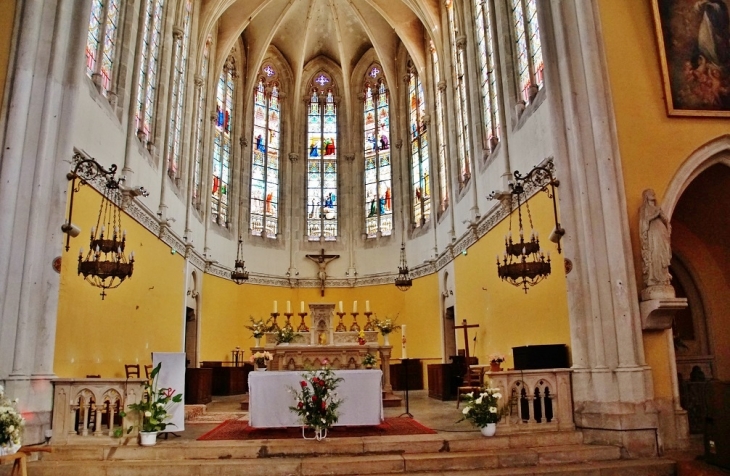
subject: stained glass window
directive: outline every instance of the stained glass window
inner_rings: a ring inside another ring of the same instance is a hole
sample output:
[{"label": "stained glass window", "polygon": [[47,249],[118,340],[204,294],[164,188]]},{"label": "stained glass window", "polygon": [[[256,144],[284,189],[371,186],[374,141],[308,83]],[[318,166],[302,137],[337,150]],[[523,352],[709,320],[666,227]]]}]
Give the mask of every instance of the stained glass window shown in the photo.
[{"label": "stained glass window", "polygon": [[192,0],[187,0],[186,5],[182,37],[176,41],[174,55],[172,94],[171,114],[168,135],[168,175],[174,179],[180,176],[181,141],[183,122],[183,115],[185,100],[185,90],[189,40],[190,36],[192,5]]},{"label": "stained glass window", "polygon": [[229,205],[230,189],[231,134],[232,128],[234,97],[234,79],[236,75],[236,66],[234,56],[229,56],[224,66],[218,82],[216,98],[216,113],[214,133],[213,159],[212,164],[212,186],[211,217],[214,222],[223,227],[228,227],[229,223],[228,209]]},{"label": "stained glass window", "polygon": [[431,191],[428,146],[428,134],[427,125],[424,119],[426,111],[423,88],[417,73],[413,71],[409,74],[408,89],[409,119],[411,170],[413,223],[415,227],[421,227],[429,220],[431,212]]},{"label": "stained glass window", "polygon": [[383,236],[392,234],[393,222],[393,198],[392,194],[389,102],[389,94],[383,77],[380,68],[373,66],[367,76],[369,80],[365,82],[364,91],[364,122],[365,198],[366,233],[368,237],[376,237],[379,230]]},{"label": "stained glass window", "polygon": [[456,135],[457,155],[459,167],[459,181],[460,189],[464,187],[468,182],[471,176],[471,169],[469,156],[470,152],[469,147],[469,137],[468,130],[469,126],[466,101],[467,96],[464,72],[464,56],[463,39],[456,36],[457,30],[453,0],[449,0],[447,4],[447,10],[452,57],[452,70],[455,92],[456,128]]},{"label": "stained glass window", "polygon": [[275,238],[278,231],[278,208],[280,153],[280,120],[279,85],[276,70],[270,65],[266,65],[261,71],[265,74],[260,77],[254,92],[253,126],[250,219],[250,226],[252,234]]},{"label": "stained glass window", "polygon": [[114,59],[117,27],[119,18],[119,0],[93,0],[88,29],[86,51],[86,73],[99,84],[102,94],[106,95],[110,89]]},{"label": "stained glass window", "polygon": [[321,236],[326,240],[336,240],[338,232],[337,146],[337,112],[332,81],[328,75],[321,72],[310,86],[310,97],[307,109],[307,234],[309,240],[319,240]]},{"label": "stained glass window", "polygon": [[211,39],[209,38],[204,46],[200,76],[202,79],[198,100],[197,115],[197,137],[195,153],[195,158],[193,174],[193,193],[192,202],[195,207],[199,209],[202,196],[202,168],[205,138],[205,130],[204,126],[206,117],[207,84]]},{"label": "stained glass window", "polygon": [[486,137],[489,143],[490,151],[495,146],[499,138],[499,102],[498,104],[495,52],[496,50],[491,0],[474,0],[476,29],[476,38],[480,73],[481,91],[483,102],[483,117]]},{"label": "stained glass window", "polygon": [[142,30],[141,56],[139,80],[137,95],[137,103],[136,118],[137,134],[140,139],[151,140],[150,134],[154,115],[160,47],[160,42],[163,17],[164,0],[145,0],[143,7],[144,22]]},{"label": "stained glass window", "polygon": [[436,129],[438,157],[439,188],[441,203],[441,212],[445,211],[448,207],[449,199],[449,193],[447,177],[447,168],[444,120],[444,101],[443,97],[444,91],[439,85],[441,81],[440,76],[438,56],[435,47],[431,44],[434,85],[436,85],[435,97],[436,115],[435,119]]},{"label": "stained glass window", "polygon": [[517,68],[519,85],[524,101],[528,104],[544,83],[544,67],[537,14],[536,0],[511,0],[512,6],[512,13],[517,55]]}]

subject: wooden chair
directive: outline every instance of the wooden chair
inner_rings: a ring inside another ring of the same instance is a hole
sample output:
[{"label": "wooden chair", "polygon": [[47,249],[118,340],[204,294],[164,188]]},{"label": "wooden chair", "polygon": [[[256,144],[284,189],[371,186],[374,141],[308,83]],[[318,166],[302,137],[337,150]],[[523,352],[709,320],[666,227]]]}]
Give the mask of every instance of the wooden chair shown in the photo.
[{"label": "wooden chair", "polygon": [[39,446],[24,446],[20,448],[18,452],[12,455],[0,456],[0,464],[8,463],[12,462],[13,465],[10,472],[10,476],[27,476],[27,468],[26,463],[27,459],[27,455],[37,452],[42,452],[53,453],[53,446]]},{"label": "wooden chair", "polygon": [[140,368],[139,364],[125,364],[126,379],[127,378],[140,378]]},{"label": "wooden chair", "polygon": [[150,378],[153,368],[154,367],[150,364],[144,366],[146,377],[148,379]]},{"label": "wooden chair", "polygon": [[483,386],[484,368],[472,368],[470,367],[464,378],[462,385],[457,388],[457,408],[459,408],[461,396],[468,393],[479,391]]}]

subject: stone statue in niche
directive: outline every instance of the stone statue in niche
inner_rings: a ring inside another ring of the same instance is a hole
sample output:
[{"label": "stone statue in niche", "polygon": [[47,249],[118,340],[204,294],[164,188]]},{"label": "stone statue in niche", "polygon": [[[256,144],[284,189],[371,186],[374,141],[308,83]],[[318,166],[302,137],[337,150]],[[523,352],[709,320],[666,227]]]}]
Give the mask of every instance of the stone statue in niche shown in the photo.
[{"label": "stone statue in niche", "polygon": [[657,203],[655,192],[651,189],[646,189],[643,193],[643,201],[640,211],[640,235],[643,279],[645,288],[654,288],[662,294],[670,293],[674,298],[674,291],[670,284],[671,276],[668,270],[672,256],[670,239],[671,227],[669,220]]}]

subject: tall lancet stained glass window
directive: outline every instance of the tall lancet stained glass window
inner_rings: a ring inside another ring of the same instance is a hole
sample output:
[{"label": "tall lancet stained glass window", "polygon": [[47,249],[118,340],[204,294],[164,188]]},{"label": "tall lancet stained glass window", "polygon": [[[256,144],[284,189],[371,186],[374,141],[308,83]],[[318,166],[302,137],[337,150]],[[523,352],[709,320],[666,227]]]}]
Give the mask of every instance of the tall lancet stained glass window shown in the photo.
[{"label": "tall lancet stained glass window", "polygon": [[183,35],[175,41],[173,72],[172,97],[170,120],[168,134],[168,176],[173,179],[179,178],[181,174],[180,168],[182,141],[183,113],[185,104],[186,80],[192,10],[193,4],[192,0],[186,0],[183,27]]},{"label": "tall lancet stained glass window", "polygon": [[366,233],[368,237],[376,237],[379,231],[382,235],[391,235],[393,226],[393,207],[390,136],[390,125],[388,93],[380,66],[373,66],[370,70],[364,86],[364,122],[365,198]]},{"label": "tall lancet stained glass window", "polygon": [[307,235],[310,240],[336,240],[338,232],[338,200],[337,177],[337,112],[332,80],[326,73],[318,73],[310,87],[310,97],[307,110]]},{"label": "tall lancet stained glass window", "polygon": [[449,201],[449,190],[447,178],[447,168],[445,134],[444,101],[443,96],[446,89],[441,87],[440,70],[438,56],[435,46],[431,43],[432,60],[434,84],[437,86],[434,92],[436,111],[436,126],[438,153],[438,166],[439,188],[441,203],[441,212],[445,211],[448,207]]},{"label": "tall lancet stained glass window", "polygon": [[536,0],[511,0],[512,12],[516,46],[518,79],[522,98],[526,103],[530,103],[537,92],[544,85],[544,67],[537,14]]},{"label": "tall lancet stained glass window", "polygon": [[447,10],[452,58],[452,74],[455,91],[456,135],[456,142],[459,171],[459,185],[461,190],[467,184],[471,176],[471,166],[469,156],[470,152],[469,145],[469,126],[466,100],[467,96],[464,69],[464,39],[457,36],[457,31],[456,15],[453,0],[447,0]]},{"label": "tall lancet stained glass window", "polygon": [[425,121],[426,109],[423,88],[419,76],[414,70],[409,75],[408,90],[409,120],[412,193],[412,207],[414,227],[421,227],[429,220],[431,212],[431,192],[429,158],[429,145],[427,125]]},{"label": "tall lancet stained glass window", "polygon": [[476,37],[480,75],[481,91],[483,103],[483,112],[484,128],[489,149],[493,150],[499,139],[499,107],[497,91],[496,60],[495,54],[496,50],[492,6],[491,0],[474,0],[476,31]]},{"label": "tall lancet stained glass window", "polygon": [[135,116],[136,120],[137,136],[142,140],[152,140],[151,131],[153,124],[157,85],[161,34],[163,19],[164,0],[145,0],[142,8],[143,22],[140,48],[139,79],[136,101],[136,111]]},{"label": "tall lancet stained glass window", "polygon": [[259,79],[254,92],[253,126],[250,219],[250,227],[252,234],[275,238],[278,231],[278,205],[279,191],[280,145],[280,117],[279,86],[275,70],[272,66],[267,64],[263,70],[263,74]]},{"label": "tall lancet stained glass window", "polygon": [[86,72],[100,87],[102,94],[106,95],[111,88],[112,73],[115,56],[115,46],[117,34],[117,28],[119,21],[119,0],[93,0],[88,29],[86,51]]},{"label": "tall lancet stained glass window", "polygon": [[212,186],[211,215],[212,221],[223,227],[228,227],[230,221],[228,214],[229,210],[231,153],[231,135],[234,113],[233,109],[234,101],[236,69],[235,60],[231,54],[226,61],[218,82],[216,98],[216,117],[215,121],[212,172]]},{"label": "tall lancet stained glass window", "polygon": [[208,84],[208,74],[211,42],[213,41],[209,37],[205,44],[203,52],[200,76],[202,80],[199,85],[199,92],[197,110],[196,140],[195,157],[193,176],[193,192],[192,203],[199,211],[203,193],[202,176],[203,156],[205,152],[205,123],[207,119],[206,107]]}]

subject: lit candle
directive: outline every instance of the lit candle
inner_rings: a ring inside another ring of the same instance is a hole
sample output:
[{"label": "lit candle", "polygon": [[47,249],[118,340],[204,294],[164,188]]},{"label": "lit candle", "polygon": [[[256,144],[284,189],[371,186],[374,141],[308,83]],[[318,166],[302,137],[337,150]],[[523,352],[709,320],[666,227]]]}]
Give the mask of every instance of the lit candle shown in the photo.
[{"label": "lit candle", "polygon": [[278,311],[278,303],[279,302],[275,301],[273,303],[273,313],[277,313]]},{"label": "lit candle", "polygon": [[354,301],[353,304],[353,311],[351,312],[356,313],[357,311],[357,301]]},{"label": "lit candle", "polygon": [[365,312],[370,312],[370,304],[369,300],[366,300],[365,303]]},{"label": "lit candle", "polygon": [[289,300],[287,300],[287,313],[290,314],[291,312],[291,305]]},{"label": "lit candle", "polygon": [[343,302],[341,301],[339,301],[339,311],[340,313],[344,312],[343,309]]},{"label": "lit candle", "polygon": [[300,304],[300,313],[305,313],[305,306],[304,301],[301,301]]},{"label": "lit candle", "polygon": [[401,325],[402,345],[402,359],[407,359],[406,338],[406,325]]}]

